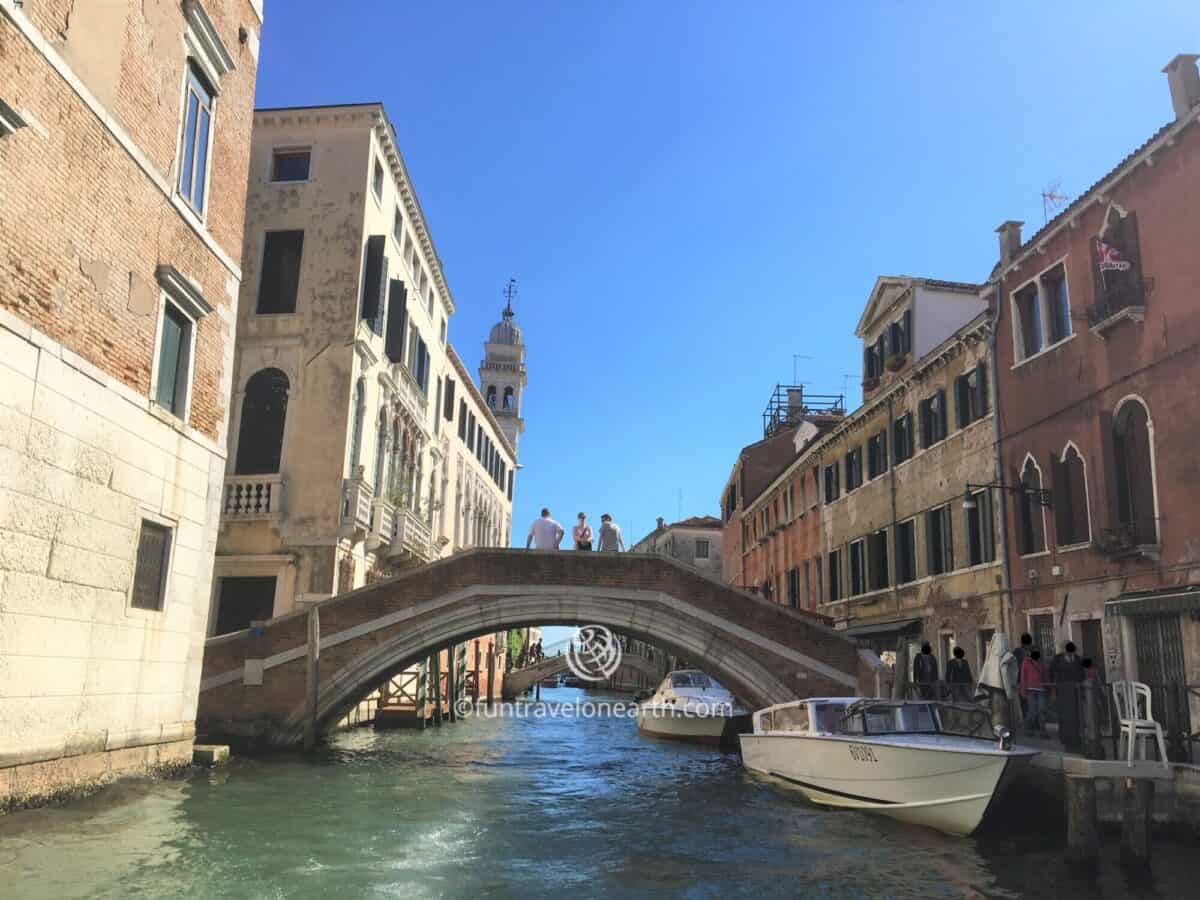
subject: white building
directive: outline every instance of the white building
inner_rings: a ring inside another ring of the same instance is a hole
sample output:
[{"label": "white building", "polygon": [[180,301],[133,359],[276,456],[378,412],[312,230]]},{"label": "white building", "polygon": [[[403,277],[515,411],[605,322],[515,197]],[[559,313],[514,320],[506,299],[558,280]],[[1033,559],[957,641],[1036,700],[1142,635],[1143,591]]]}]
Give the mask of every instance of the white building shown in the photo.
[{"label": "white building", "polygon": [[[216,569],[211,634],[223,633],[363,585],[407,565],[422,564],[465,547],[505,545],[510,537],[516,451],[447,339],[455,307],[434,244],[382,104],[257,110],[254,117],[229,456]],[[506,351],[524,353],[509,309],[492,334],[508,329],[518,337]],[[514,411],[524,382],[522,365],[519,382],[510,378]]]},{"label": "white building", "polygon": [[719,518],[711,516],[695,516],[668,524],[662,517],[658,517],[656,528],[631,547],[629,552],[640,553],[654,553],[668,556],[695,567],[717,578],[721,577],[722,524]]}]

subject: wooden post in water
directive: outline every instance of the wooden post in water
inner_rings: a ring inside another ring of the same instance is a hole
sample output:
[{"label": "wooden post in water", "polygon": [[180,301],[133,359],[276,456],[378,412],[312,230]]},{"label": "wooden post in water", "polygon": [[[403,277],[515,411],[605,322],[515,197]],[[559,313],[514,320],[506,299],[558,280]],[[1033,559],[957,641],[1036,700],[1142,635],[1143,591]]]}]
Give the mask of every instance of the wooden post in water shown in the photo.
[{"label": "wooden post in water", "polygon": [[1067,804],[1068,854],[1073,861],[1082,862],[1092,862],[1098,857],[1099,843],[1096,803],[1096,784],[1092,777],[1068,775],[1065,779]]},{"label": "wooden post in water", "polygon": [[443,717],[442,686],[441,667],[441,649],[435,651],[432,657],[432,679],[434,694],[434,724],[438,726],[442,725]]},{"label": "wooden post in water", "polygon": [[494,700],[495,688],[494,684],[495,666],[495,643],[493,638],[493,643],[488,647],[487,668],[488,675],[487,684],[487,702],[489,710],[494,704]]},{"label": "wooden post in water", "polygon": [[1146,779],[1125,778],[1124,783],[1124,801],[1122,831],[1122,861],[1128,864],[1147,866],[1150,860],[1150,845],[1151,819],[1155,789],[1154,780]]},{"label": "wooden post in water", "polygon": [[448,721],[452,723],[457,721],[457,703],[458,697],[457,672],[457,648],[453,644],[448,648],[447,695],[447,705]]},{"label": "wooden post in water", "polygon": [[417,718],[418,727],[423,730],[426,725],[426,706],[428,699],[428,659],[421,661],[418,667],[417,680],[414,703],[414,712]]},{"label": "wooden post in water", "polygon": [[481,673],[480,664],[480,658],[481,654],[479,640],[474,641],[474,676],[472,690],[472,700],[477,705],[479,698],[479,681]]}]

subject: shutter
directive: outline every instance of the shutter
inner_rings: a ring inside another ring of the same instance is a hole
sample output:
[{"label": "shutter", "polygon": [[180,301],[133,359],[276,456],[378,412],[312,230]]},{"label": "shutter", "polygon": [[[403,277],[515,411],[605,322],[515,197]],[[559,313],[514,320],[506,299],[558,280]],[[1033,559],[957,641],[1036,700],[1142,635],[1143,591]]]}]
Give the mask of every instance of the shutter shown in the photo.
[{"label": "shutter", "polygon": [[996,557],[995,527],[991,488],[983,490],[980,500],[979,507],[981,539],[983,543],[982,560],[987,561],[994,561]]},{"label": "shutter", "polygon": [[964,428],[970,421],[970,391],[967,377],[963,375],[956,378],[953,385],[955,402],[957,427]]},{"label": "shutter", "polygon": [[1069,474],[1067,465],[1051,453],[1049,458],[1051,478],[1051,484],[1055,529],[1056,545],[1065,546],[1075,543],[1078,538],[1072,532],[1073,527],[1072,496]]},{"label": "shutter", "polygon": [[903,317],[903,352],[910,352],[912,345],[912,310],[910,308],[905,310]]},{"label": "shutter", "polygon": [[406,299],[407,290],[401,279],[391,279],[389,285],[387,324],[385,339],[385,354],[392,363],[403,363],[404,349],[408,318]]},{"label": "shutter", "polygon": [[452,378],[447,378],[445,383],[446,393],[443,414],[445,419],[449,421],[453,420],[455,399],[456,382]]},{"label": "shutter", "polygon": [[953,570],[954,566],[953,539],[952,519],[949,506],[940,507],[938,514],[942,522],[942,549],[943,571],[947,572]]},{"label": "shutter", "polygon": [[879,452],[879,460],[880,472],[886,471],[889,465],[888,458],[888,434],[886,428],[878,434]]},{"label": "shutter", "polygon": [[1104,527],[1113,528],[1118,522],[1118,500],[1120,485],[1117,471],[1116,452],[1114,441],[1114,421],[1111,412],[1103,411],[1098,414],[1098,426],[1100,430],[1101,479],[1104,502],[1101,514]]},{"label": "shutter", "polygon": [[384,294],[387,284],[387,259],[385,253],[386,235],[373,235],[368,238],[366,249],[366,260],[362,304],[361,318],[369,323],[376,334],[382,334],[382,314],[386,303]]},{"label": "shutter", "polygon": [[937,403],[937,418],[936,423],[938,427],[937,439],[941,440],[945,438],[948,432],[948,412],[947,408],[946,395],[944,390],[939,390],[935,396]]},{"label": "shutter", "polygon": [[939,549],[940,535],[935,534],[938,511],[931,511],[925,516],[926,533],[927,565],[926,575],[936,575],[938,568],[937,561],[937,553]]},{"label": "shutter", "polygon": [[987,377],[987,366],[986,362],[981,360],[977,363],[976,370],[977,419],[987,415],[989,408],[989,393]]},{"label": "shutter", "polygon": [[873,355],[873,348],[869,346],[864,348],[863,357],[863,370],[865,378],[870,378],[874,376]]},{"label": "shutter", "polygon": [[929,400],[922,400],[918,406],[920,435],[921,445],[923,449],[929,447],[931,442],[930,438],[929,421],[930,417]]}]

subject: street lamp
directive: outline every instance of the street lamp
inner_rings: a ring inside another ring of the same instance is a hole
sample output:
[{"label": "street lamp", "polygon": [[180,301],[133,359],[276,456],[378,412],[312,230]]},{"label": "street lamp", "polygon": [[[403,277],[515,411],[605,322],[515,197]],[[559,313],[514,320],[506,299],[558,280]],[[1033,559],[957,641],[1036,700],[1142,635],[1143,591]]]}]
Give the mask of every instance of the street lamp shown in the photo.
[{"label": "street lamp", "polygon": [[975,491],[994,488],[1029,497],[1034,502],[1044,507],[1053,507],[1052,492],[1048,489],[1028,487],[1023,484],[1017,485],[1009,485],[1003,482],[996,481],[984,484],[966,483],[962,506],[964,510],[971,511],[976,509],[978,505],[973,495]]}]

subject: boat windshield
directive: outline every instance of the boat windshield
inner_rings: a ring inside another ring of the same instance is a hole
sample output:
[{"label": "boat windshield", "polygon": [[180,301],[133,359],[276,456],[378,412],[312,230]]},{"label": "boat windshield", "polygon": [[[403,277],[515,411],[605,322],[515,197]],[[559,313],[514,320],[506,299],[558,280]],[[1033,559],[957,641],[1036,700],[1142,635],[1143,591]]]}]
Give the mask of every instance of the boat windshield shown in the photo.
[{"label": "boat windshield", "polygon": [[672,688],[699,688],[703,689],[709,687],[709,679],[704,674],[697,672],[679,672],[671,674],[671,684]]},{"label": "boat windshield", "polygon": [[938,733],[991,739],[993,735],[990,716],[986,710],[969,704],[898,702],[857,702],[846,711],[841,727],[845,733],[858,734],[931,734]]}]

